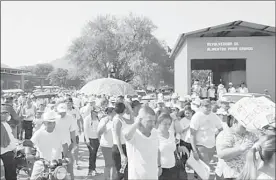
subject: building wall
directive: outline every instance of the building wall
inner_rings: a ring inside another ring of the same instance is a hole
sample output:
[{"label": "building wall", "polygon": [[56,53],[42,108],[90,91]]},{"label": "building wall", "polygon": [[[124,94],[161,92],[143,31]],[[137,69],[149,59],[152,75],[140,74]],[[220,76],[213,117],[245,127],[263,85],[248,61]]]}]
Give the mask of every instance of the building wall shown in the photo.
[{"label": "building wall", "polygon": [[[179,64],[178,61],[185,61],[180,65],[187,66],[187,73],[191,74],[191,59],[238,59],[242,58],[246,59],[246,82],[248,87],[251,92],[264,93],[264,89],[268,89],[271,95],[273,100],[275,100],[275,37],[212,37],[192,38],[186,38],[187,47],[187,52],[181,50],[175,59],[175,65]],[[208,51],[207,48],[213,48],[210,43],[218,43],[220,42],[230,42],[237,45],[227,46],[218,46],[226,48],[218,51]],[[175,84],[182,83],[181,81],[187,82],[190,80],[183,80],[178,77],[179,72],[176,72],[184,68],[178,67],[175,71]],[[190,92],[190,88],[191,84],[190,85],[183,91],[180,87],[179,89],[180,85],[175,85],[176,91],[181,94],[186,94],[186,92]],[[247,50],[239,50],[239,49],[246,46]],[[190,79],[190,76],[186,76],[182,78]],[[238,50],[232,50],[236,47]],[[234,43],[237,42],[238,44]]]},{"label": "building wall", "polygon": [[[175,59],[174,67],[175,73],[174,77],[175,81],[174,83],[175,87],[175,92],[182,96],[189,94],[187,86],[190,82],[191,72],[190,74],[189,67],[191,66],[187,66],[187,62],[188,64],[189,62],[187,58],[187,45],[185,42],[178,56],[179,57]],[[186,77],[188,78],[185,78]]]}]

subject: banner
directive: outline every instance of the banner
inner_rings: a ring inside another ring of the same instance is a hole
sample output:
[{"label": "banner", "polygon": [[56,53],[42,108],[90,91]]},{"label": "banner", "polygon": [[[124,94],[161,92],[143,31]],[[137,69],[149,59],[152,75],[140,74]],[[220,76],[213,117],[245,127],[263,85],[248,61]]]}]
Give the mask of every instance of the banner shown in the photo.
[{"label": "banner", "polygon": [[275,103],[268,99],[264,97],[252,98],[247,97],[243,98],[237,102],[229,109],[229,113],[233,116],[245,127],[250,131],[251,130],[259,130],[263,128],[264,126],[269,125],[275,127]]}]

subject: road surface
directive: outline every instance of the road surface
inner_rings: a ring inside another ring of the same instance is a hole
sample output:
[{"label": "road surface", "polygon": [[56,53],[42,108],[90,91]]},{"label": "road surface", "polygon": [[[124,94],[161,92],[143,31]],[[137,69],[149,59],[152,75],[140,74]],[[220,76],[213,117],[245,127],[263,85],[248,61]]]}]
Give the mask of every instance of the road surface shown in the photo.
[{"label": "road surface", "polygon": [[[83,137],[81,137],[80,140],[80,156],[79,169],[74,169],[75,176],[75,180],[83,180],[87,177],[88,169],[88,165],[89,153],[87,148],[83,141]],[[99,147],[98,157],[96,163],[97,167],[96,170],[98,173],[95,177],[91,177],[88,179],[97,180],[104,180],[103,174],[104,170],[104,160],[101,152]],[[28,177],[22,170],[18,176],[18,180],[28,180]],[[2,162],[1,163],[1,180],[4,180],[4,170]],[[214,163],[211,163],[212,174],[211,172],[212,177],[214,177],[214,173],[213,172],[216,164],[216,160]],[[189,178],[189,179],[193,179],[193,171],[191,170],[187,170]]]}]

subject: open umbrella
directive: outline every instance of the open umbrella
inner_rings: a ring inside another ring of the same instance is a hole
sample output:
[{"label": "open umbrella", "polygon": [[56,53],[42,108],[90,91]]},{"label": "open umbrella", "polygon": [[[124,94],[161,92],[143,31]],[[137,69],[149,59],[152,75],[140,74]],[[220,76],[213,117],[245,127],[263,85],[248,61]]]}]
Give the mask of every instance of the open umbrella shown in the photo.
[{"label": "open umbrella", "polygon": [[98,95],[102,95],[104,94],[110,96],[118,96],[123,95],[121,96],[130,95],[136,95],[136,93],[132,86],[132,85],[120,80],[111,78],[100,78],[102,79],[97,79],[89,82],[81,88],[80,92],[85,94],[88,95],[94,94]]}]

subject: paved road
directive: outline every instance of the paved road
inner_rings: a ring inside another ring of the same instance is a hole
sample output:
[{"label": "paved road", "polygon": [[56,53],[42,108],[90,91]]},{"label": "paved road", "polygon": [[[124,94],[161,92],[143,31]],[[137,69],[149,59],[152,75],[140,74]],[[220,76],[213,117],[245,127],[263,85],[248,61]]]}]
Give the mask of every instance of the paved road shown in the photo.
[{"label": "paved road", "polygon": [[[80,168],[78,169],[74,169],[75,176],[75,180],[83,180],[85,179],[88,172],[88,161],[89,155],[88,150],[86,146],[83,141],[81,141],[80,144],[80,163],[79,161]],[[96,163],[97,165],[96,171],[99,173],[94,177],[92,178],[88,178],[91,180],[104,180],[103,176],[104,166],[104,160],[101,152],[99,148],[98,156],[97,161]],[[18,174],[18,179],[21,180],[28,180],[28,176],[23,172],[20,172],[19,176]],[[1,161],[1,180],[4,180],[4,170]],[[188,172],[189,178],[187,179],[193,179],[193,172],[190,170],[186,171]],[[211,164],[211,168],[213,172],[214,170],[216,163],[217,162],[215,162]],[[212,172],[212,177],[214,177],[214,175]],[[83,140],[82,136],[80,139],[81,140]]]}]

